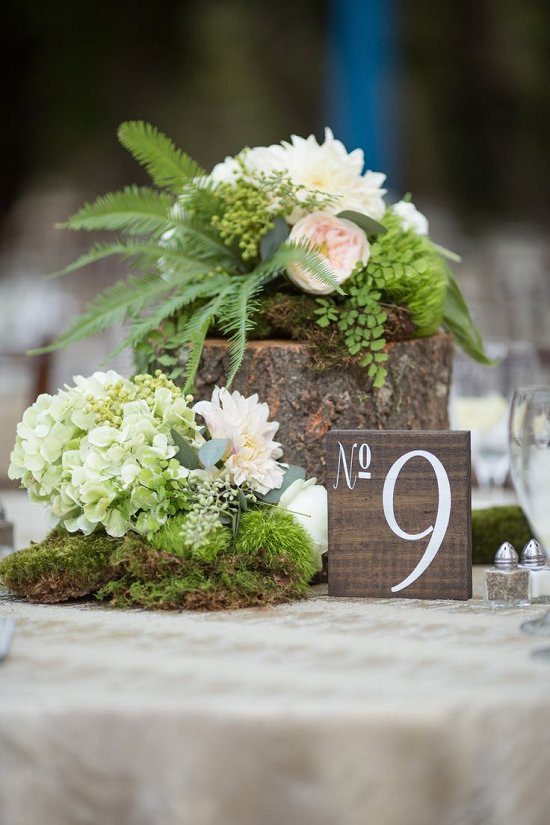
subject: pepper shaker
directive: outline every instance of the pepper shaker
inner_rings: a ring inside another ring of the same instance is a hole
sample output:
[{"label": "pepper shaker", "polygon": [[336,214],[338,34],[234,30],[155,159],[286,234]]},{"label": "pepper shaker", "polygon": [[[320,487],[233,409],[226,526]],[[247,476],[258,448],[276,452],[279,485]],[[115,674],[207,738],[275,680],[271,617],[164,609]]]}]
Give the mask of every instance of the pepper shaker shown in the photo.
[{"label": "pepper shaker", "polygon": [[485,602],[492,607],[513,607],[526,606],[530,604],[529,591],[529,569],[518,568],[519,558],[517,552],[511,543],[505,541],[497,551],[494,561],[494,567],[485,570]]},{"label": "pepper shaker", "polygon": [[546,556],[538,541],[532,539],[524,546],[521,556],[520,566],[529,571],[530,591],[531,603],[550,603],[550,569],[546,564]]}]

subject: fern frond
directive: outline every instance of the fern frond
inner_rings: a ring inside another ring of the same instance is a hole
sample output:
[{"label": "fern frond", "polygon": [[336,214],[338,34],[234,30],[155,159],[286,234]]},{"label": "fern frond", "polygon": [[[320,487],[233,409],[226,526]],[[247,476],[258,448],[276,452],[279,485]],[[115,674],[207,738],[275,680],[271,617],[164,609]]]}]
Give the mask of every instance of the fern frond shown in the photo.
[{"label": "fern frond", "polygon": [[98,243],[94,245],[86,252],[81,255],[74,261],[62,269],[47,276],[50,278],[56,278],[73,272],[97,261],[113,255],[120,255],[125,256],[129,254],[137,254],[133,252],[129,253],[129,246],[127,242],[123,241],[108,243]]},{"label": "fern frond", "polygon": [[101,196],[92,203],[86,204],[62,226],[74,230],[123,230],[132,235],[138,235],[167,230],[173,227],[171,212],[173,201],[169,195],[157,192],[147,187],[129,186],[120,191]]},{"label": "fern frond", "polygon": [[224,202],[220,196],[219,188],[207,178],[199,178],[188,182],[183,188],[179,196],[179,203],[187,210],[196,215],[201,215],[206,220],[210,222],[214,215],[219,215],[224,209]]},{"label": "fern frond", "polygon": [[308,246],[307,242],[296,243],[292,242],[285,242],[279,248],[275,254],[260,264],[254,269],[252,274],[263,274],[267,276],[275,276],[282,273],[291,264],[297,264],[324,284],[331,287],[341,294],[346,294],[334,277],[331,269],[324,258],[316,251]]},{"label": "fern frond", "polygon": [[261,291],[267,276],[263,274],[257,274],[241,278],[235,285],[224,305],[221,326],[224,332],[230,336],[229,355],[230,359],[229,372],[227,378],[227,386],[230,386],[243,361],[247,340],[247,335],[254,327],[253,315],[257,311],[259,304],[253,299]]},{"label": "fern frond", "polygon": [[187,359],[183,376],[184,388],[184,392],[188,393],[192,391],[196,374],[198,369],[205,341],[210,325],[210,320],[206,320],[201,327],[192,334],[188,342],[188,348]]},{"label": "fern frond", "polygon": [[135,346],[149,333],[158,328],[163,321],[176,313],[184,307],[189,305],[200,299],[208,298],[221,292],[229,281],[228,276],[215,276],[200,282],[191,284],[183,289],[177,289],[175,293],[156,307],[153,313],[143,318],[138,318],[132,321],[128,335],[117,350],[116,354],[129,346]]},{"label": "fern frond", "polygon": [[228,261],[235,265],[241,263],[239,258],[226,246],[214,229],[203,220],[191,215],[183,209],[174,209],[172,218],[176,227],[175,240],[184,246],[187,253],[194,257],[217,258],[219,262]]},{"label": "fern frond", "polygon": [[185,326],[182,340],[182,344],[188,344],[189,348],[187,361],[184,375],[185,391],[190,391],[193,385],[203,348],[204,342],[209,328],[219,314],[224,311],[224,303],[235,287],[229,279],[225,286],[221,288],[218,294],[192,315]]},{"label": "fern frond", "polygon": [[99,294],[57,339],[49,346],[36,350],[31,351],[31,354],[38,354],[59,349],[84,338],[95,335],[114,324],[122,322],[128,313],[138,313],[165,292],[173,290],[174,283],[160,278],[155,274],[147,274],[140,277],[129,277],[127,281],[116,283]]},{"label": "fern frond", "polygon": [[120,125],[118,132],[118,136],[121,143],[147,171],[157,186],[166,188],[175,193],[179,193],[187,181],[207,174],[195,161],[182,151],[176,148],[171,139],[151,125],[142,121],[129,121]]}]

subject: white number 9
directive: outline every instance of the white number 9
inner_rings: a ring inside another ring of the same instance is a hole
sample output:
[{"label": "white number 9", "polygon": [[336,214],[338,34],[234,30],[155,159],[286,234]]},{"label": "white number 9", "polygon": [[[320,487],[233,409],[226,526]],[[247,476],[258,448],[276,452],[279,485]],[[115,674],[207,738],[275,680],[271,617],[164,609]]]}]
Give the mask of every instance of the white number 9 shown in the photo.
[{"label": "white number 9", "polygon": [[[429,566],[437,554],[445,536],[449,522],[451,510],[451,490],[447,473],[441,461],[431,453],[423,450],[417,450],[406,453],[396,460],[388,472],[383,489],[383,509],[388,524],[393,532],[398,536],[408,541],[417,541],[433,533],[423,555],[414,569],[403,581],[391,588],[391,592],[397,592],[407,587],[422,575]],[[394,511],[394,499],[395,485],[400,472],[405,463],[416,456],[426,459],[432,466],[436,476],[438,487],[438,509],[435,524],[416,534],[406,533],[397,523]]]}]

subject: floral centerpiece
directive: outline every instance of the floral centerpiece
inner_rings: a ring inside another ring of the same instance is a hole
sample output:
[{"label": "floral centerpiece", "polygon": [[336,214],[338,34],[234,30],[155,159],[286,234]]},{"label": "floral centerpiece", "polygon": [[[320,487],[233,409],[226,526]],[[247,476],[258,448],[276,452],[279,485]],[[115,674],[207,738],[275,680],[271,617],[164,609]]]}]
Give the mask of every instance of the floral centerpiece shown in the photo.
[{"label": "floral centerpiece", "polygon": [[[217,331],[230,340],[230,361],[225,382],[230,385],[242,362],[248,337],[285,333],[322,351],[341,352],[361,365],[375,388],[385,384],[388,340],[397,335],[413,338],[433,335],[442,325],[474,359],[488,360],[447,260],[457,258],[428,238],[428,222],[408,198],[391,205],[385,201],[384,174],[364,170],[363,152],[357,149],[349,153],[327,128],[324,142],[295,136],[274,146],[248,148],[218,164],[209,174],[151,125],[131,121],[120,126],[119,140],[148,171],[156,188],[131,186],[86,205],[64,224],[72,230],[110,230],[120,234],[114,242],[97,244],[62,272],[67,273],[110,255],[120,255],[140,272],[102,292],[50,348],[61,347],[125,320],[128,332],[120,348],[133,347],[139,370],[148,371],[157,363],[191,389],[207,335]],[[183,367],[177,357],[182,347],[188,352]]]},{"label": "floral centerpiece", "polygon": [[254,396],[247,398],[217,387],[211,400],[196,403],[159,370],[154,375],[140,374],[129,380],[112,371],[74,379],[74,383],[53,396],[44,394],[23,414],[8,472],[27,489],[32,500],[46,506],[54,530],[43,543],[7,557],[0,564],[0,577],[10,589],[36,601],[58,601],[92,594],[120,605],[166,608],[201,607],[233,607],[282,601],[302,595],[327,546],[326,491],[300,468],[281,463],[282,447],[275,439],[279,424],[269,420],[269,407]]}]

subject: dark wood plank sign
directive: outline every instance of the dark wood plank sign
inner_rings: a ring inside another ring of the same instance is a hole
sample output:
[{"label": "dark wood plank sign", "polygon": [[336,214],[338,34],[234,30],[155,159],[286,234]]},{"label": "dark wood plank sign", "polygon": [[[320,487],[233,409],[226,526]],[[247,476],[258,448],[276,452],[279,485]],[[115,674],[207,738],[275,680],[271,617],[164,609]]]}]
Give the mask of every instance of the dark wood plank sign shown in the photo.
[{"label": "dark wood plank sign", "polygon": [[470,456],[470,432],[334,430],[327,434],[327,481],[329,512],[329,595],[352,597],[398,597],[428,599],[469,599],[472,594],[471,553]]}]

